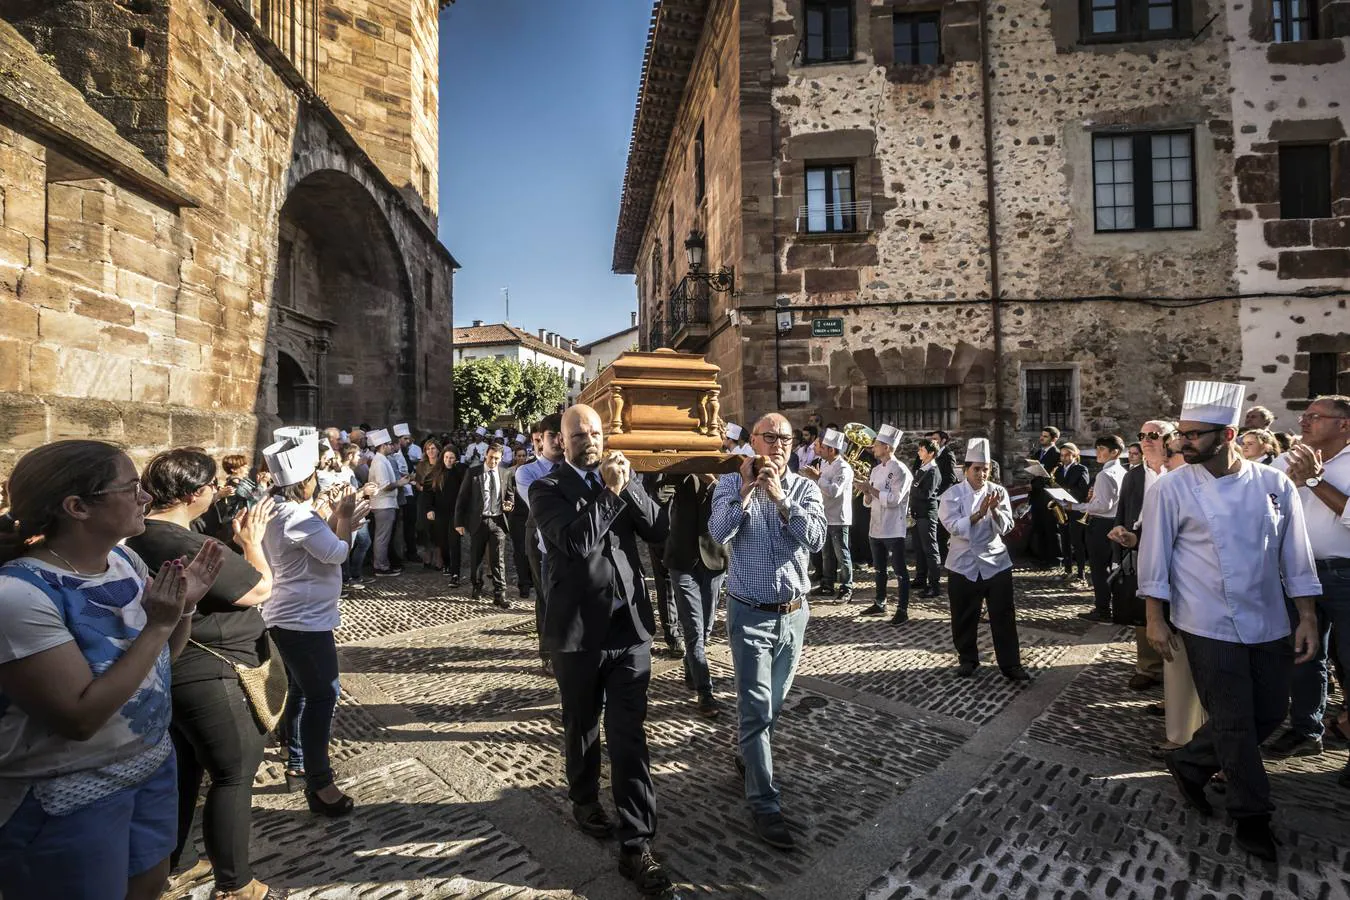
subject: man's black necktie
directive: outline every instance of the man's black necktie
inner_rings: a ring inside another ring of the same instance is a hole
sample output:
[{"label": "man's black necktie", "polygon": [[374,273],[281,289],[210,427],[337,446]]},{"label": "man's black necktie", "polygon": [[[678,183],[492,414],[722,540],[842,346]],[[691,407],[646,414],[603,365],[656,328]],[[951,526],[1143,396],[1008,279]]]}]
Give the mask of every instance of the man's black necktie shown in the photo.
[{"label": "man's black necktie", "polygon": [[585,481],[592,497],[596,496],[603,488],[602,483],[598,475],[594,472],[588,472]]}]

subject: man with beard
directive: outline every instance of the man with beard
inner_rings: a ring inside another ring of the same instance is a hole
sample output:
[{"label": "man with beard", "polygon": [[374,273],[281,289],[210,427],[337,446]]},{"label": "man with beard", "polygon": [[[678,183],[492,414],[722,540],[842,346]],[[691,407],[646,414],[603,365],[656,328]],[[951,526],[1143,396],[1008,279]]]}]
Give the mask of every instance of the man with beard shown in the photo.
[{"label": "man with beard", "polygon": [[[574,817],[583,832],[596,838],[616,834],[620,841],[619,870],[644,895],[659,895],[671,889],[671,881],[649,848],[656,829],[655,799],[644,727],[651,667],[651,643],[656,627],[639,560],[637,539],[655,543],[666,538],[667,525],[620,453],[605,454],[600,416],[591,407],[579,404],[566,409],[561,422],[565,462],[529,486],[528,501],[546,549],[543,650],[550,651],[561,697],[567,778]],[[603,711],[614,801],[619,821],[616,830],[598,799],[601,764],[599,730]]]},{"label": "man with beard", "polygon": [[[1166,660],[1180,631],[1200,699],[1210,717],[1186,744],[1163,757],[1184,802],[1206,816],[1213,811],[1203,789],[1220,770],[1227,775],[1227,811],[1235,822],[1235,842],[1261,859],[1276,860],[1276,843],[1270,828],[1270,788],[1259,748],[1286,716],[1293,664],[1311,659],[1317,651],[1318,629],[1314,603],[1321,591],[1298,492],[1284,472],[1245,460],[1235,444],[1244,391],[1240,384],[1189,382],[1186,386],[1178,432],[1187,465],[1156,484],[1145,496],[1139,562],[1139,594],[1147,599],[1148,639]],[[1292,643],[1286,594],[1299,611]],[[1168,604],[1172,628],[1164,621],[1163,605]]]}]

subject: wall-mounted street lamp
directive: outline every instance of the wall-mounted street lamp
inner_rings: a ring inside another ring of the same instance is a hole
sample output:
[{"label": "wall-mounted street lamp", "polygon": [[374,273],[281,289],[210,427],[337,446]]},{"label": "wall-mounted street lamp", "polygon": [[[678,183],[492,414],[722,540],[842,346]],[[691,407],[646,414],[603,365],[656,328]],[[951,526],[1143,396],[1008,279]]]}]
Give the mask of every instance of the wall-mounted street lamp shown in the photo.
[{"label": "wall-mounted street lamp", "polygon": [[684,279],[703,283],[716,292],[730,292],[734,290],[734,274],[724,266],[717,272],[703,272],[702,268],[704,260],[705,240],[702,234],[692,230],[684,245],[689,269]]}]

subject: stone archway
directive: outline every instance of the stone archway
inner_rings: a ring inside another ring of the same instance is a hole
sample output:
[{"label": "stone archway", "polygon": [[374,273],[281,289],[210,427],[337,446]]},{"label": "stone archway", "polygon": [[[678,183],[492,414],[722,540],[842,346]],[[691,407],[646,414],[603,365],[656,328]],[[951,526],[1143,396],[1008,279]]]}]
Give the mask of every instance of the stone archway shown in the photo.
[{"label": "stone archway", "polygon": [[[276,260],[264,369],[258,400],[259,429],[264,433],[289,414],[309,416],[304,424],[349,426],[363,421],[381,425],[414,418],[415,366],[412,296],[402,258],[386,217],[364,186],[339,170],[319,170],[295,183],[280,211]],[[298,402],[295,390],[308,394],[308,402]]]}]

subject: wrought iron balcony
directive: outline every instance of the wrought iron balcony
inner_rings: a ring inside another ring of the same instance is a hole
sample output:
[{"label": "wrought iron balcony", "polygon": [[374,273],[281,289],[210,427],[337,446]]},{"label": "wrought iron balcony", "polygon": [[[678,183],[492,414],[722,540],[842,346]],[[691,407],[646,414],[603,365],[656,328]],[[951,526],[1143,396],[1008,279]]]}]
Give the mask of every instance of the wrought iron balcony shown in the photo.
[{"label": "wrought iron balcony", "polygon": [[651,351],[669,347],[669,341],[666,323],[662,322],[656,322],[649,328],[646,350]]},{"label": "wrought iron balcony", "polygon": [[799,206],[796,221],[796,232],[801,233],[845,233],[871,230],[871,221],[872,205],[870,201],[862,201],[811,207],[807,205]]}]

